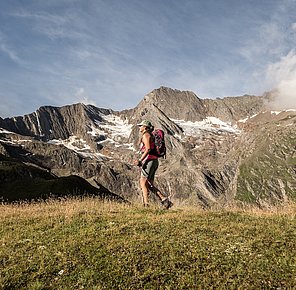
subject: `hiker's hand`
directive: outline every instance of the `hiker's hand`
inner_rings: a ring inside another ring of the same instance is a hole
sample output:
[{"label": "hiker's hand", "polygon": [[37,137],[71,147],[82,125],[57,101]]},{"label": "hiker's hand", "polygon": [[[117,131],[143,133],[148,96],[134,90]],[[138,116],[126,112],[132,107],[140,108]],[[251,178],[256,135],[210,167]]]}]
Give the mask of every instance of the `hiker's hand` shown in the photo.
[{"label": "hiker's hand", "polygon": [[134,164],[140,167],[142,166],[142,162],[140,160],[136,160],[135,159]]}]

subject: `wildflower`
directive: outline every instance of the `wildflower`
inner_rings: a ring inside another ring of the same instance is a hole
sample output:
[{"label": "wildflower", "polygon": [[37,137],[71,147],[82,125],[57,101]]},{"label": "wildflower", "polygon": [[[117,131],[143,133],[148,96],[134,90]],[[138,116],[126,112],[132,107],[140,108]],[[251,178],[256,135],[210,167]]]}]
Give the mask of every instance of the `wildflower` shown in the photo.
[{"label": "wildflower", "polygon": [[62,275],[64,272],[64,270],[60,270],[58,273],[58,275]]}]

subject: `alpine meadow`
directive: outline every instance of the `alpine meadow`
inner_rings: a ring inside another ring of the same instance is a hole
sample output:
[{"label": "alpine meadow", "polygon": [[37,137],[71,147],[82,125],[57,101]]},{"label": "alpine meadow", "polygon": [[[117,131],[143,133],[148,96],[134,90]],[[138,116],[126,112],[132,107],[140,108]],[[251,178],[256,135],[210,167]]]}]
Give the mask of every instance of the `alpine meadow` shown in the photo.
[{"label": "alpine meadow", "polygon": [[294,289],[296,284],[296,249],[295,244],[296,232],[295,205],[264,211],[251,207],[243,209],[229,209],[203,210],[188,206],[182,206],[167,210],[154,206],[148,209],[139,206],[110,202],[103,202],[97,198],[72,198],[32,203],[2,204],[0,213],[1,227],[1,264],[0,289],[7,289]]}]

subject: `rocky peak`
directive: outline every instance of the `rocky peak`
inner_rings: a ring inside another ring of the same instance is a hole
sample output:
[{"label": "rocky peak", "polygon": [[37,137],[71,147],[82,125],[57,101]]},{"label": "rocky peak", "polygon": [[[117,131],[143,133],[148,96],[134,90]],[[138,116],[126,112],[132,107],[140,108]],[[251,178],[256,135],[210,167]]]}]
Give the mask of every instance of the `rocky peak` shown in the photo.
[{"label": "rocky peak", "polygon": [[227,122],[232,121],[238,121],[239,119],[249,117],[257,113],[264,108],[266,101],[266,97],[246,95],[238,97],[229,97],[213,99],[200,99],[197,95],[190,91],[181,91],[165,87],[161,87],[154,90],[145,96],[135,109],[136,113],[140,111],[142,115],[154,105],[170,118],[172,119],[188,121],[200,121],[209,116],[215,117]]},{"label": "rocky peak", "polygon": [[[138,106],[135,110],[132,118],[130,123],[136,124],[140,123],[144,119],[150,120],[153,125],[155,129],[158,128],[162,129],[165,133],[166,139],[167,140],[168,150],[170,150],[173,148],[179,148],[180,143],[176,137],[177,135],[181,135],[184,131],[174,122],[160,109],[153,103],[148,106]],[[139,138],[139,128],[136,126],[134,126],[129,137],[129,141],[134,144],[134,146],[136,149]]]},{"label": "rocky peak", "polygon": [[86,137],[88,136],[87,132],[91,127],[94,121],[102,121],[101,114],[110,114],[112,110],[96,108],[96,107],[79,103],[77,104],[69,105],[61,107],[46,106],[40,107],[37,111],[27,115],[17,117],[7,118],[3,120],[0,120],[0,127],[13,132],[24,135],[34,137],[41,140],[46,141],[53,139],[66,139],[72,136]]},{"label": "rocky peak", "polygon": [[170,118],[175,119],[181,119],[187,121],[195,121],[202,120],[205,116],[205,110],[204,106],[202,102],[193,92],[187,91],[181,91],[165,87],[161,87],[154,90],[147,94],[144,98],[138,105],[135,109],[142,109],[149,108],[153,105],[157,106],[160,110]]}]

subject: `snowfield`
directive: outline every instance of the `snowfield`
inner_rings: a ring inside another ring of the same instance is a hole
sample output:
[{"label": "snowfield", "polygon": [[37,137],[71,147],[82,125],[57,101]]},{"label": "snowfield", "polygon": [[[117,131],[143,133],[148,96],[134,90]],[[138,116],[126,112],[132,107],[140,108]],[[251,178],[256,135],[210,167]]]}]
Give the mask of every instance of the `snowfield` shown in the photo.
[{"label": "snowfield", "polygon": [[215,117],[207,117],[207,118],[201,121],[196,121],[196,122],[180,120],[172,119],[171,120],[181,127],[183,130],[185,135],[197,137],[198,136],[203,132],[201,131],[208,131],[216,133],[221,132],[225,132],[229,133],[238,134],[241,132],[236,126],[233,126],[229,123],[224,122],[219,119]]}]

